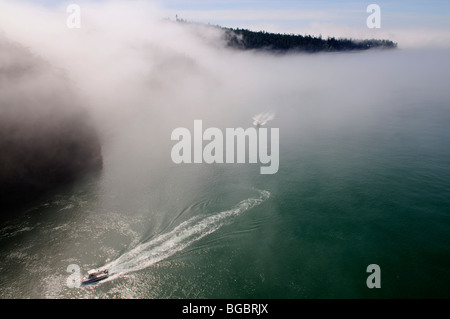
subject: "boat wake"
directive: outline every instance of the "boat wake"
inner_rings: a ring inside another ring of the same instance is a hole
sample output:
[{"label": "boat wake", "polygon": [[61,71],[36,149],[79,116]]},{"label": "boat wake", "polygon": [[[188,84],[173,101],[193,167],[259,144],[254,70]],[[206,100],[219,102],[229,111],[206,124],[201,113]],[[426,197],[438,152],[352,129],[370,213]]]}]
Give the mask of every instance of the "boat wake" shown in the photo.
[{"label": "boat wake", "polygon": [[214,232],[231,221],[232,217],[237,216],[250,209],[262,203],[270,197],[270,192],[263,190],[258,190],[260,196],[245,199],[229,210],[216,213],[206,217],[202,216],[196,216],[182,223],[169,232],[158,236],[147,242],[142,243],[101,268],[109,269],[111,275],[108,281],[116,278],[122,275],[144,269],[167,258],[184,249],[193,243]]}]

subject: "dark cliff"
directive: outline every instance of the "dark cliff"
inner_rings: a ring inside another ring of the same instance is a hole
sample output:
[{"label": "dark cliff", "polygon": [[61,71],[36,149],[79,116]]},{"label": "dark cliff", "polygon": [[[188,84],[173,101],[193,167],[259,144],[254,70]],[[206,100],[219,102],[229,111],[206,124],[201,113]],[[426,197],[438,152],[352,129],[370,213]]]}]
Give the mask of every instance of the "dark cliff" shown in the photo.
[{"label": "dark cliff", "polygon": [[0,38],[0,205],[17,204],[34,199],[59,186],[72,182],[88,173],[102,168],[101,146],[98,136],[80,100],[75,93],[69,80],[60,71],[19,45]]}]

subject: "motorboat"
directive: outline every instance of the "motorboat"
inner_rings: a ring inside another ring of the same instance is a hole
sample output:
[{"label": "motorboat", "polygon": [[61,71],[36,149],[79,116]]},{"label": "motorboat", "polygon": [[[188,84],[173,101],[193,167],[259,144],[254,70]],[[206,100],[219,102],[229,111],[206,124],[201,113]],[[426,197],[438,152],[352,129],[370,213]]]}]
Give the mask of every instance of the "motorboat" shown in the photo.
[{"label": "motorboat", "polygon": [[107,269],[92,269],[87,272],[87,276],[84,276],[82,279],[82,284],[88,284],[98,282],[105,279],[109,277],[109,273]]}]

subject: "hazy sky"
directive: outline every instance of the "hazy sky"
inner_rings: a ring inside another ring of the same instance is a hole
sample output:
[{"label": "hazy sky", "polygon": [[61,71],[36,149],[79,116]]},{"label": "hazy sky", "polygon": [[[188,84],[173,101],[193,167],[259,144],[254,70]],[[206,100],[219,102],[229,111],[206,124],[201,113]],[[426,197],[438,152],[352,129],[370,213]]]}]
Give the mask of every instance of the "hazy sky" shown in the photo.
[{"label": "hazy sky", "polygon": [[[356,27],[367,19],[366,7],[373,2],[381,7],[386,26],[419,27],[450,27],[450,1],[444,0],[377,0],[366,1],[360,0],[346,0],[342,1],[334,0],[221,0],[195,0],[191,1],[177,0],[141,0],[145,2],[156,2],[173,14],[177,14],[181,17],[205,22],[225,24],[230,26],[254,24],[256,23],[272,25],[279,28],[292,29],[313,23],[331,23],[351,25]],[[102,2],[107,0],[68,1],[64,0],[25,0],[30,2],[51,5],[63,3],[96,2]]]},{"label": "hazy sky", "polygon": [[[306,34],[341,37],[364,38],[387,38],[398,42],[401,47],[412,47],[436,45],[450,47],[450,0],[372,0],[368,1],[356,0],[333,1],[329,0],[197,0],[190,1],[174,0],[140,0],[144,2],[150,2],[157,3],[160,8],[158,13],[163,18],[175,19],[176,14],[180,18],[192,21],[216,24],[223,26],[247,28],[253,30],[263,30],[271,32]],[[381,7],[381,29],[369,29],[365,23],[370,14],[366,10],[368,5],[374,3]],[[73,3],[81,4],[92,2],[104,2],[109,0],[85,0],[81,1],[73,0],[20,0],[35,4],[40,3],[46,6],[57,6],[62,4]]]},{"label": "hazy sky", "polygon": [[226,23],[231,25],[251,21],[258,21],[262,23],[273,23],[285,28],[291,28],[313,22],[319,22],[340,23],[357,26],[362,22],[364,23],[367,16],[366,11],[367,6],[372,3],[378,4],[382,9],[386,24],[393,26],[450,26],[450,2],[443,0],[409,0],[369,1],[355,0],[351,1],[309,0],[246,0],[242,1],[234,0],[229,1],[207,0],[186,1],[176,0],[160,1],[164,6],[187,16],[205,21]]}]

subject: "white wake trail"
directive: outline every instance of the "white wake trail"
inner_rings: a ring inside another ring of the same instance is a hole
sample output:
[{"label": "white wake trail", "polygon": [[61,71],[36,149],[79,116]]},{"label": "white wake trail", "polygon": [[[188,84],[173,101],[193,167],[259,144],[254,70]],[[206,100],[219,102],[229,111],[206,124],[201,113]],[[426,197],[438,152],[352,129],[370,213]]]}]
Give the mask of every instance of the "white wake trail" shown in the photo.
[{"label": "white wake trail", "polygon": [[246,199],[240,202],[234,207],[229,210],[220,212],[206,217],[198,216],[192,218],[182,223],[169,232],[158,236],[148,242],[142,243],[130,251],[124,254],[101,268],[108,268],[111,275],[110,279],[114,279],[118,276],[144,269],[181,251],[193,243],[212,233],[230,221],[231,217],[239,215],[248,210],[262,203],[270,197],[270,192],[263,190],[259,190],[260,196]]}]

